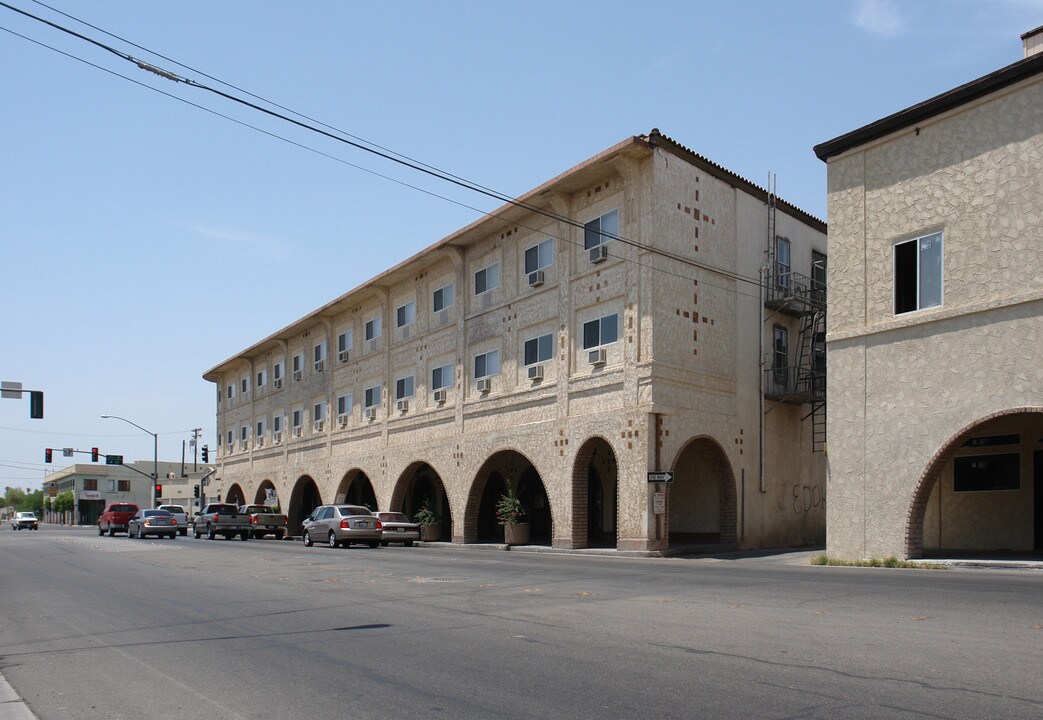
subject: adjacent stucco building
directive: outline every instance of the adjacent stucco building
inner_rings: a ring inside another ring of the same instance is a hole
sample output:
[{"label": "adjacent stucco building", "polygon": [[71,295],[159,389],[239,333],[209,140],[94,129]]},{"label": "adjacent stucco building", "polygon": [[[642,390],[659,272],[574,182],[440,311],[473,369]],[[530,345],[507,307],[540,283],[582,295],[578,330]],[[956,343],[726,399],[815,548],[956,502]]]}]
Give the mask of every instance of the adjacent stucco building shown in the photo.
[{"label": "adjacent stucco building", "polygon": [[[517,491],[531,518],[533,542],[568,548],[602,546],[645,551],[698,542],[750,547],[821,544],[825,525],[825,462],[823,457],[825,224],[657,132],[619,143],[208,370],[203,377],[217,385],[218,477],[228,500],[257,501],[276,496],[295,525],[317,504],[349,500],[413,514],[424,501],[441,514],[443,537],[465,543],[501,540],[492,505],[509,488]],[[649,482],[650,471],[673,471],[673,484]]]},{"label": "adjacent stucco building", "polygon": [[827,544],[829,554],[850,559],[976,551],[1027,551],[1043,549],[1041,474],[1043,467],[1043,119],[1043,53],[1038,54],[1042,28],[1024,36],[1024,60],[814,148],[828,165],[829,227],[828,431],[830,468]]}]

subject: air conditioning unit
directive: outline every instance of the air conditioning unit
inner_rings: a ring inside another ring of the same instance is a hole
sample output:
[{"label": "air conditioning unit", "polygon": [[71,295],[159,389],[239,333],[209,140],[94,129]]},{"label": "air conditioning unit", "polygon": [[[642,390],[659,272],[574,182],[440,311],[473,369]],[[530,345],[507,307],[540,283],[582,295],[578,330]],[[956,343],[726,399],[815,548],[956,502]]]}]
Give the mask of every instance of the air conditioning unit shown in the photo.
[{"label": "air conditioning unit", "polygon": [[538,270],[528,274],[528,285],[531,287],[538,287],[543,285],[545,281],[545,274],[543,270]]},{"label": "air conditioning unit", "polygon": [[275,389],[281,389],[283,384],[283,382],[282,378],[275,378],[273,381],[273,385]]},{"label": "air conditioning unit", "polygon": [[366,419],[370,421],[375,420],[377,414],[377,410],[375,406],[365,408],[364,415]]},{"label": "air conditioning unit", "polygon": [[349,350],[343,350],[338,352],[338,358],[340,362],[347,362],[349,358]]},{"label": "air conditioning unit", "polygon": [[282,439],[282,435],[281,431],[273,432],[273,444],[280,444]]},{"label": "air conditioning unit", "polygon": [[314,432],[322,432],[324,428],[324,419],[318,419],[320,420],[315,420],[313,424]]},{"label": "air conditioning unit", "polygon": [[533,365],[528,368],[528,379],[532,381],[542,380],[544,377],[544,372],[543,365]]},{"label": "air conditioning unit", "polygon": [[302,435],[302,428],[299,426],[292,428],[292,436],[295,437],[301,437]]},{"label": "air conditioning unit", "polygon": [[481,378],[476,381],[476,388],[478,392],[483,394],[488,393],[491,389],[491,380],[488,378]]},{"label": "air conditioning unit", "polygon": [[608,250],[606,244],[602,244],[589,249],[589,261],[594,264],[600,263],[608,259]]},{"label": "air conditioning unit", "polygon": [[447,397],[447,391],[443,388],[434,391],[433,396],[434,402],[439,405],[444,405],[446,401]]},{"label": "air conditioning unit", "polygon": [[324,369],[324,360],[315,361],[314,366],[316,372],[322,372]]},{"label": "air conditioning unit", "polygon": [[403,413],[408,410],[408,399],[400,399],[396,401],[396,408],[399,412]]},{"label": "air conditioning unit", "polygon": [[338,417],[338,423],[341,428],[343,428],[347,426],[349,422],[349,414],[339,414]]},{"label": "air conditioning unit", "polygon": [[249,447],[249,441],[247,440],[241,440],[240,443],[240,450],[243,451],[247,450]]},{"label": "air conditioning unit", "polygon": [[294,381],[300,381],[302,377],[302,371],[300,370],[296,370],[295,372],[294,370],[292,376]]},{"label": "air conditioning unit", "polygon": [[256,439],[256,447],[260,448],[264,446],[264,437],[259,435]]},{"label": "air conditioning unit", "polygon": [[591,366],[604,366],[607,361],[607,351],[604,347],[599,349],[593,350],[588,353],[588,361]]}]

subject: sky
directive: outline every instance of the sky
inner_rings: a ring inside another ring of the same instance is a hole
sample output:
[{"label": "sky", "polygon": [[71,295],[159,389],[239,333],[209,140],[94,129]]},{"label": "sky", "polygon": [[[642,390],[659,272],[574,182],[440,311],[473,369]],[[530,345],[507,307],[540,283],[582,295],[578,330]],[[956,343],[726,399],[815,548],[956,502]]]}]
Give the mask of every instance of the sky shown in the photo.
[{"label": "sky", "polygon": [[[37,489],[47,473],[90,458],[83,454],[44,465],[44,448],[70,448],[151,460],[155,432],[161,460],[178,461],[193,428],[202,428],[201,444],[217,447],[215,388],[201,377],[205,371],[487,213],[498,203],[192,86],[160,77],[98,46],[11,10],[16,7],[190,80],[245,98],[251,93],[327,126],[516,197],[626,138],[656,129],[758,185],[775,173],[779,196],[818,217],[826,218],[825,168],[812,147],[1021,59],[1020,35],[1043,24],[1043,0],[770,0],[443,2],[184,0],[174,4],[116,0],[0,0],[0,299],[3,315],[0,379],[45,391],[45,419],[29,419],[29,398],[0,400],[0,485]],[[142,429],[101,415],[122,416]]]}]

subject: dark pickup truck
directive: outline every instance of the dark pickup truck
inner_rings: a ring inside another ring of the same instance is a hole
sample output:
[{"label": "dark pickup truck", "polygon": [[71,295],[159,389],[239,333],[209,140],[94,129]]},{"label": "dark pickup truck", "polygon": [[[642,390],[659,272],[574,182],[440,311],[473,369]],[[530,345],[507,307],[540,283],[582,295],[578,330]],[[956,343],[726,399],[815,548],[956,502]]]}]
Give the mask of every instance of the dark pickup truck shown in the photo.
[{"label": "dark pickup truck", "polygon": [[129,503],[111,503],[106,509],[99,519],[99,536],[104,535],[107,531],[110,536],[114,536],[118,532],[128,532],[129,522],[132,517],[139,511],[139,507],[135,504]]},{"label": "dark pickup truck", "polygon": [[239,512],[249,516],[252,526],[252,533],[254,538],[259,539],[268,534],[272,534],[278,539],[283,539],[287,532],[288,523],[287,516],[276,512],[274,508],[261,504],[239,506]]},{"label": "dark pickup truck", "polygon": [[228,539],[237,535],[244,541],[249,539],[252,529],[249,516],[239,512],[236,505],[225,503],[211,503],[204,507],[200,513],[196,514],[193,520],[193,537],[198,540],[204,533],[208,539],[213,540],[218,534]]}]

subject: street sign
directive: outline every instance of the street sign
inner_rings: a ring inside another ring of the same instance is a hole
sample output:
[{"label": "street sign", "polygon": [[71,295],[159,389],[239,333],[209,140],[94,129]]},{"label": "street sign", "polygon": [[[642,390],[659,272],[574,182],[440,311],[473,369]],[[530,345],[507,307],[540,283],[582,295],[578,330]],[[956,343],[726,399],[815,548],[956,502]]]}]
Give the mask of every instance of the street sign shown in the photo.
[{"label": "street sign", "polygon": [[0,396],[4,399],[20,399],[22,396],[22,382],[2,381],[0,384]]},{"label": "street sign", "polygon": [[73,457],[74,455],[74,449],[72,448],[63,448],[63,457]]},{"label": "street sign", "polygon": [[123,455],[106,455],[106,465],[123,465]]},{"label": "street sign", "polygon": [[655,492],[653,495],[653,510],[654,514],[659,515],[665,514],[666,510],[666,492]]},{"label": "street sign", "polygon": [[671,471],[649,471],[647,474],[647,482],[652,483],[672,483],[674,478],[674,473]]}]

